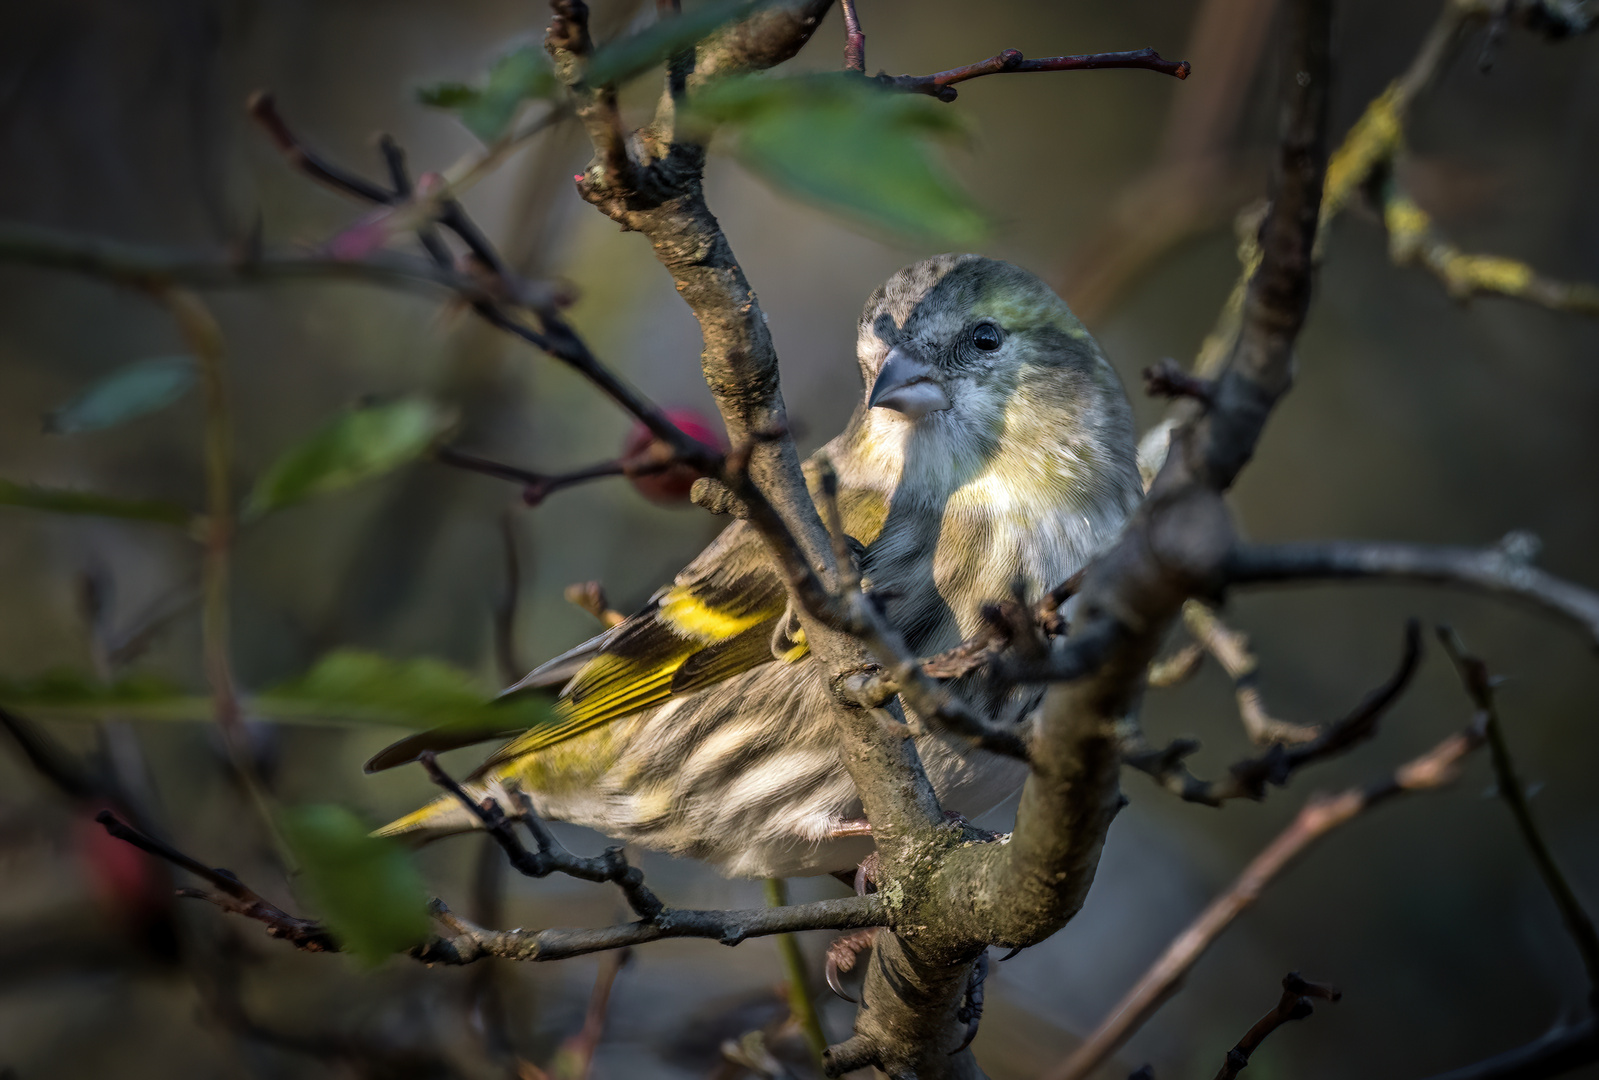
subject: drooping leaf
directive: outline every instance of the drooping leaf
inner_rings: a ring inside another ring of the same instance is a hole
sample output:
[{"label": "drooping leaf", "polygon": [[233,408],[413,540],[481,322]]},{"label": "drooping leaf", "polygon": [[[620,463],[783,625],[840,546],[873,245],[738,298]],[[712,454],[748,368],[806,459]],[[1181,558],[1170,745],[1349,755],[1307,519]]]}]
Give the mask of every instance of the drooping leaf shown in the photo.
[{"label": "drooping leaf", "polygon": [[194,360],[186,355],[147,359],[123,366],[45,417],[44,430],[50,433],[71,434],[108,428],[161,409],[179,400],[195,383],[197,372]]},{"label": "drooping leaf", "polygon": [[303,676],[267,691],[255,700],[263,712],[281,714],[290,711],[396,723],[419,728],[451,727],[465,730],[502,731],[530,728],[550,717],[549,704],[536,696],[496,701],[484,693],[470,673],[434,658],[399,660],[360,650],[340,650],[325,657]]},{"label": "drooping leaf", "polygon": [[721,126],[737,136],[736,153],[743,164],[778,188],[823,207],[913,237],[965,245],[981,236],[987,224],[979,210],[940,162],[932,142],[961,134],[957,115],[918,95],[894,93],[860,78],[828,75],[779,79],[749,77],[716,82],[693,96],[685,113],[685,124],[704,133]]},{"label": "drooping leaf", "polygon": [[722,0],[685,13],[662,19],[638,33],[606,43],[595,51],[584,72],[584,82],[592,86],[603,86],[623,83],[663,63],[674,54],[693,45],[726,24],[751,14],[765,0]]},{"label": "drooping leaf", "polygon": [[349,811],[338,806],[323,804],[298,807],[283,814],[283,833],[302,870],[301,881],[312,903],[344,950],[367,966],[376,966],[388,956],[427,941],[430,927],[423,881],[405,849],[392,840],[370,837],[368,827]]},{"label": "drooping leaf", "polygon": [[0,478],[0,505],[13,506],[66,514],[112,517],[187,527],[194,521],[194,513],[179,505],[157,500],[131,500],[89,492],[24,485]]},{"label": "drooping leaf", "polygon": [[459,82],[445,82],[422,88],[418,91],[419,100],[426,105],[457,112],[463,124],[483,142],[492,143],[505,132],[525,102],[551,96],[557,88],[555,76],[541,48],[529,44],[502,56],[490,69],[482,87],[475,87]]},{"label": "drooping leaf", "polygon": [[360,407],[347,411],[280,456],[260,478],[246,503],[244,514],[250,518],[379,476],[421,456],[450,426],[454,418],[449,410],[424,398],[406,398],[387,403]]}]

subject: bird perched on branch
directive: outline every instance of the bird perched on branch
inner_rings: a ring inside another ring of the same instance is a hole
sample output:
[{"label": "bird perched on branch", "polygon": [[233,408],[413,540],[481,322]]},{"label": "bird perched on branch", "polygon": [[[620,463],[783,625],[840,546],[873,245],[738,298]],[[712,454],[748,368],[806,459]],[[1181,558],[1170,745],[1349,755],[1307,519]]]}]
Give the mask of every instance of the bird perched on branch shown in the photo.
[{"label": "bird perched on branch", "polygon": [[[1021,588],[1036,600],[1114,539],[1141,496],[1131,411],[1120,381],[1083,325],[1042,280],[1013,265],[972,255],[941,255],[899,271],[869,298],[859,325],[858,357],[866,391],[846,430],[821,450],[837,472],[842,527],[854,542],[867,591],[920,656],[949,648],[981,628],[980,606]],[[542,816],[582,824],[624,841],[705,860],[734,876],[787,876],[853,869],[871,850],[869,833],[835,733],[827,673],[809,658],[805,637],[763,541],[747,521],[733,523],[636,615],[528,675],[508,693],[564,685],[551,723],[528,730],[493,754],[466,784],[478,798],[522,789]],[[916,746],[943,807],[968,815],[983,813],[1016,791],[1026,766],[928,730]],[[980,673],[963,680],[961,690],[997,724],[1027,725],[1042,689],[988,684]],[[380,831],[429,836],[471,829],[477,821],[448,794]],[[368,771],[413,759],[426,744],[412,738],[373,759]]]}]

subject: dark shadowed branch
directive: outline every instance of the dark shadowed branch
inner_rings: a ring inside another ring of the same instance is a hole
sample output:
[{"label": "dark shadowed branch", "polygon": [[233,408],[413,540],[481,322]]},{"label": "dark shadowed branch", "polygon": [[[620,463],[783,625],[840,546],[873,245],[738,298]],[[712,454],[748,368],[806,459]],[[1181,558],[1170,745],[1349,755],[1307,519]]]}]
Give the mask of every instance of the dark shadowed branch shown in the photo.
[{"label": "dark shadowed branch", "polygon": [[1336,795],[1313,797],[1290,824],[1169,946],[1088,1038],[1047,1080],[1082,1080],[1120,1048],[1178,988],[1193,965],[1235,919],[1258,900],[1265,887],[1323,836],[1370,810],[1401,795],[1440,788],[1455,779],[1460,761],[1485,741],[1484,727],[1480,722],[1448,738],[1423,755],[1401,766],[1390,776],[1363,788],[1353,788]]},{"label": "dark shadowed branch", "polygon": [[1150,775],[1157,783],[1185,800],[1217,807],[1229,799],[1244,798],[1259,800],[1265,796],[1268,785],[1284,786],[1300,768],[1338,755],[1375,735],[1379,721],[1408,685],[1421,659],[1420,626],[1416,619],[1408,622],[1400,665],[1390,679],[1366,695],[1349,714],[1314,731],[1311,740],[1292,745],[1276,742],[1261,754],[1232,764],[1223,780],[1202,781],[1187,770],[1184,759],[1200,748],[1197,740],[1179,739],[1162,748],[1150,747],[1138,732],[1123,742],[1123,763]]},{"label": "dark shadowed branch", "polygon": [[1191,68],[1188,61],[1172,61],[1162,58],[1152,47],[1138,50],[1026,59],[1018,49],[1007,49],[987,59],[946,71],[920,76],[878,74],[873,80],[894,90],[925,94],[946,102],[954,101],[958,95],[955,84],[989,75],[1122,68],[1145,69],[1172,76],[1180,80],[1188,78]]},{"label": "dark shadowed branch", "polygon": [[1381,542],[1333,541],[1238,545],[1227,558],[1225,573],[1230,585],[1276,584],[1319,581],[1400,580],[1456,586],[1524,601],[1577,625],[1599,645],[1599,594],[1544,572],[1531,564],[1537,541],[1524,533],[1512,533],[1492,549]]},{"label": "dark shadowed branch", "polygon": [[[531,961],[555,960],[670,938],[706,938],[733,946],[748,938],[816,929],[851,929],[884,924],[884,912],[877,896],[860,896],[783,907],[742,910],[687,910],[662,907],[653,919],[593,929],[489,930],[457,917],[442,901],[432,901],[431,913],[454,933],[414,948],[410,955],[425,963],[465,964],[489,957]],[[112,835],[206,880],[213,889],[180,889],[179,895],[204,899],[227,911],[264,923],[270,936],[283,939],[304,950],[319,952],[339,951],[338,942],[318,923],[292,916],[268,902],[226,870],[209,868],[181,851],[128,826],[107,810],[96,817]]]},{"label": "dark shadowed branch", "polygon": [[1246,1068],[1252,1055],[1270,1034],[1286,1023],[1309,1017],[1314,1012],[1314,999],[1338,1002],[1342,995],[1336,988],[1306,981],[1296,972],[1291,972],[1282,980],[1282,994],[1276,1006],[1262,1017],[1227,1054],[1222,1067],[1214,1080],[1232,1080]]}]

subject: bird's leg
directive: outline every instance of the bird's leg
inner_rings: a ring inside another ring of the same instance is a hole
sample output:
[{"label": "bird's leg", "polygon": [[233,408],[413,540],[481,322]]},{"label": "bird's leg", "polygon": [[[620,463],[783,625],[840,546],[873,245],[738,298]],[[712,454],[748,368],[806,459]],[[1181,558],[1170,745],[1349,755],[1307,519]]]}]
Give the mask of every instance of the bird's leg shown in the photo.
[{"label": "bird's leg", "polygon": [[960,1045],[952,1051],[951,1055],[958,1053],[970,1045],[978,1031],[983,1011],[984,998],[983,989],[988,973],[988,958],[986,951],[979,955],[970,974],[962,1004],[956,1014],[956,1022],[966,1024],[965,1035]]},{"label": "bird's leg", "polygon": [[849,837],[872,836],[870,823],[864,818],[839,819],[831,825],[827,835],[827,839],[836,839]]}]

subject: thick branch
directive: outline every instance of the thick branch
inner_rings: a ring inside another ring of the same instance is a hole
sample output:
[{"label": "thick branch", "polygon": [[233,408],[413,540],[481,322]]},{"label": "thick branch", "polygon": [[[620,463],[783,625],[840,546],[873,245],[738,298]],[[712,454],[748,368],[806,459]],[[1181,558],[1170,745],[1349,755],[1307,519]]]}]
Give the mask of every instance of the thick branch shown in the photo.
[{"label": "thick branch", "polygon": [[1483,549],[1384,542],[1335,541],[1237,545],[1226,559],[1225,574],[1230,585],[1245,585],[1324,581],[1395,579],[1456,586],[1522,600],[1575,624],[1599,645],[1599,594],[1532,567],[1528,558],[1536,542],[1525,534],[1513,533],[1496,547]]}]

